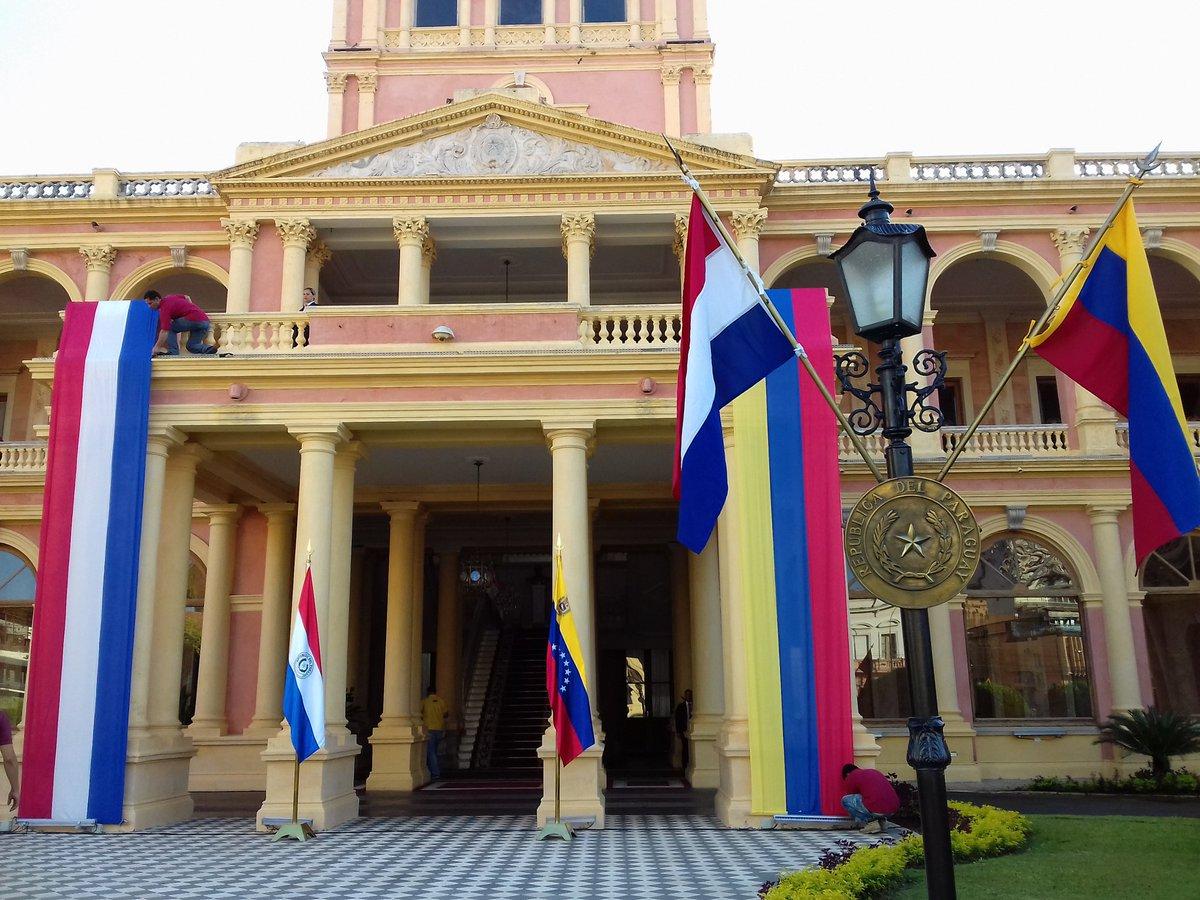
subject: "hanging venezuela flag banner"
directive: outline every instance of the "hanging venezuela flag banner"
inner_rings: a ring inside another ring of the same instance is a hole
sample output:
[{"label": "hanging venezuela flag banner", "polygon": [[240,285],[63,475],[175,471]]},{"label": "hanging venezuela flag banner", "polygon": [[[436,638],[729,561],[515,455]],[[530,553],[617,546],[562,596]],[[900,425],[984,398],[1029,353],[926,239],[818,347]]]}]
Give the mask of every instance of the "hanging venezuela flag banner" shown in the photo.
[{"label": "hanging venezuela flag banner", "polygon": [[[841,767],[853,760],[847,596],[842,540],[837,421],[796,359],[780,367],[734,403],[733,477],[736,488],[748,672],[753,815],[841,815]],[[831,330],[825,289],[770,290],[770,296],[832,392],[834,386]]]}]

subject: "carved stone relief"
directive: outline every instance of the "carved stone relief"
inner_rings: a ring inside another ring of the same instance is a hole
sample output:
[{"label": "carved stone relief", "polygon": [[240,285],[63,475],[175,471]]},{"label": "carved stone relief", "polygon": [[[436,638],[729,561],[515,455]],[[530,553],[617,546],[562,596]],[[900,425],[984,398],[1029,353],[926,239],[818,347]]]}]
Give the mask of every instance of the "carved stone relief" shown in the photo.
[{"label": "carved stone relief", "polygon": [[499,115],[491,114],[479,125],[413,145],[393,148],[367,157],[331,167],[315,174],[319,177],[357,178],[405,178],[429,176],[553,175],[561,174],[628,173],[670,171],[665,163],[541,134],[505,121]]}]

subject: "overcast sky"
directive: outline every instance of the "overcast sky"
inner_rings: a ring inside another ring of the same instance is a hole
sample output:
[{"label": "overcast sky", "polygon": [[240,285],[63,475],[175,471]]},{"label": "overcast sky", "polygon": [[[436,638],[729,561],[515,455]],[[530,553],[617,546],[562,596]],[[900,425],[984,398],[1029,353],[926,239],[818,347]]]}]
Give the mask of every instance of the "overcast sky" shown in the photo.
[{"label": "overcast sky", "polygon": [[[1200,17],[1193,0],[1161,0],[1151,7],[1112,2],[1016,4],[969,2],[806,2],[802,0],[709,0],[711,30],[718,47],[713,89],[715,130],[752,132],[757,155],[771,158],[871,156],[898,149],[925,154],[1009,154],[1067,147],[1090,151],[1143,151],[1162,138],[1166,150],[1200,150],[1200,119],[1195,110],[1195,36]],[[0,0],[0,83],[5,101],[0,136],[0,174],[82,173],[101,166],[131,171],[210,170],[231,164],[236,143],[257,140],[316,140],[324,137],[325,97],[320,53],[328,41],[331,0]]]}]

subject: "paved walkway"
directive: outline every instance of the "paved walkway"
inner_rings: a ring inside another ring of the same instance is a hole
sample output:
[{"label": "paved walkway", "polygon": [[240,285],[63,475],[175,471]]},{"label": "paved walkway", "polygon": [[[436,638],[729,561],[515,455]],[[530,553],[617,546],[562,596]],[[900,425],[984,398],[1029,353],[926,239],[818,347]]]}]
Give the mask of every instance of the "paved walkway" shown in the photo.
[{"label": "paved walkway", "polygon": [[675,897],[690,900],[752,900],[761,884],[784,871],[811,865],[835,840],[873,841],[855,832],[730,831],[708,816],[610,816],[606,830],[580,833],[572,844],[534,841],[532,816],[459,817],[430,816],[405,818],[360,818],[305,844],[273,844],[245,819],[212,818],[132,835],[92,835],[25,833],[0,835],[0,893],[7,897],[40,898],[240,898],[260,896],[298,898],[454,898],[458,900],[658,900]]}]

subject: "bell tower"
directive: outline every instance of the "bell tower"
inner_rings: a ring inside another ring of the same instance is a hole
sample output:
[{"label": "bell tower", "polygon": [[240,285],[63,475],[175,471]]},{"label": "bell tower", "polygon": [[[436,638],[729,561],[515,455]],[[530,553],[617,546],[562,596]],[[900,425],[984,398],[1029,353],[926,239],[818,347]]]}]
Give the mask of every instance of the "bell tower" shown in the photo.
[{"label": "bell tower", "polygon": [[676,136],[711,132],[710,93],[714,47],[708,34],[706,0],[334,0],[331,40],[325,55],[330,137],[420,113],[481,93],[499,90],[538,102],[625,125]]}]

